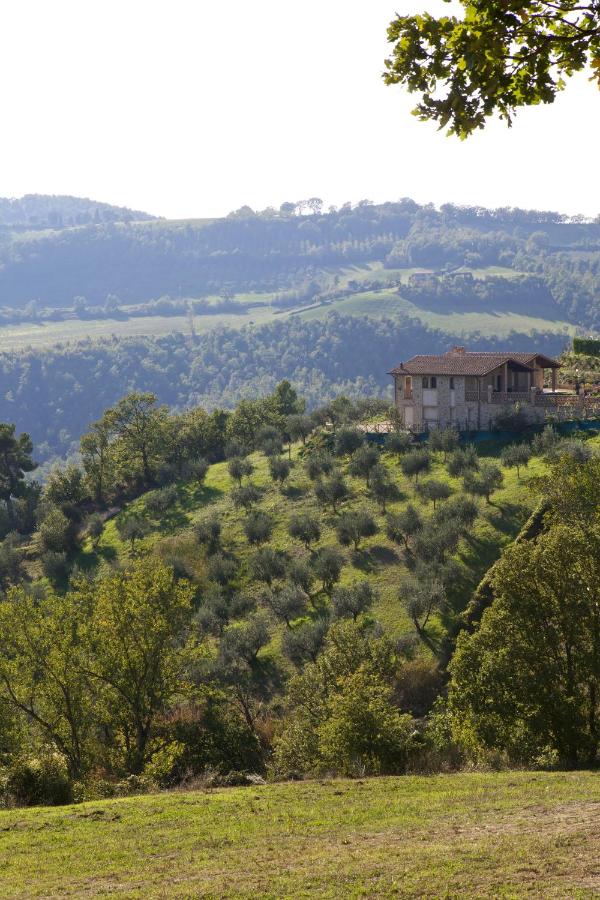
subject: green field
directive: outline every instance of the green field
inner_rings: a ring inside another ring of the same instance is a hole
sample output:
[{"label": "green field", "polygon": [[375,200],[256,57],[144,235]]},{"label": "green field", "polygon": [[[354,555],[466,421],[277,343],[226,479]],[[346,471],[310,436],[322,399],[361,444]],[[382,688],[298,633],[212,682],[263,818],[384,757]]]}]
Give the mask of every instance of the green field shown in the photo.
[{"label": "green field", "polygon": [[201,792],[161,794],[57,808],[19,809],[0,812],[0,895],[4,898],[91,897],[156,898],[350,898],[385,897],[424,898],[591,898],[600,896],[600,775],[588,772],[554,773],[507,772],[294,783]]},{"label": "green field", "polygon": [[[221,313],[194,316],[194,330],[198,335],[222,326],[238,328],[248,325],[260,325],[297,314],[304,319],[321,319],[334,311],[342,314],[359,316],[392,317],[403,314],[422,321],[427,326],[462,338],[477,332],[484,337],[507,336],[513,331],[521,332],[546,331],[571,335],[577,330],[569,322],[539,314],[525,315],[519,310],[505,309],[462,312],[442,312],[419,307],[399,295],[394,284],[407,281],[417,269],[388,269],[376,263],[361,268],[353,267],[322,273],[330,289],[343,290],[352,282],[380,281],[392,285],[380,290],[353,291],[344,298],[296,312],[287,309],[278,311],[270,306],[273,293],[241,293],[234,296],[234,301],[242,306],[263,303],[240,313]],[[190,323],[187,316],[173,316],[153,315],[128,317],[126,307],[122,317],[84,320],[78,319],[0,326],[0,351],[46,346],[92,338],[147,336],[159,337],[171,333],[190,333]],[[492,267],[473,271],[476,278],[491,276],[516,277],[519,273],[509,269]]]}]

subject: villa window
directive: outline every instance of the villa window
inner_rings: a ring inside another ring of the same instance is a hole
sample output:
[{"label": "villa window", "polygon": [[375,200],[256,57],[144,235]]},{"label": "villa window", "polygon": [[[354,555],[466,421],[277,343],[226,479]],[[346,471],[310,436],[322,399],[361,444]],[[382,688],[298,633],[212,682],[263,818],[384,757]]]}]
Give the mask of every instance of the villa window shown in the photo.
[{"label": "villa window", "polygon": [[454,381],[454,377],[450,377],[449,382],[449,386],[450,390],[454,390],[455,386]]},{"label": "villa window", "polygon": [[437,378],[434,376],[424,376],[422,380],[422,385],[423,389],[437,389]]}]

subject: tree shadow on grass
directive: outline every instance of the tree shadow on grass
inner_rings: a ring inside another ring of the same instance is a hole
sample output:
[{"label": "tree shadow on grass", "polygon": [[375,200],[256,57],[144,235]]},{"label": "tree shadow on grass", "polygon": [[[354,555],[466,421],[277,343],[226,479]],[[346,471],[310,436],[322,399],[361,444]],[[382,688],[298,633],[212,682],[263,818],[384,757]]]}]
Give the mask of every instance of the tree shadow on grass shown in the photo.
[{"label": "tree shadow on grass", "polygon": [[522,506],[509,502],[501,504],[494,504],[486,508],[485,517],[489,524],[498,531],[509,536],[516,536],[521,529],[527,516]]},{"label": "tree shadow on grass", "polygon": [[204,505],[214,502],[223,496],[225,492],[223,489],[212,486],[202,485],[198,484],[189,491],[179,491],[179,504],[185,510],[195,509],[199,504]]},{"label": "tree shadow on grass", "polygon": [[350,557],[353,567],[365,572],[372,572],[380,566],[397,564],[400,561],[396,551],[384,545],[373,545],[367,548],[360,548],[351,552]]}]

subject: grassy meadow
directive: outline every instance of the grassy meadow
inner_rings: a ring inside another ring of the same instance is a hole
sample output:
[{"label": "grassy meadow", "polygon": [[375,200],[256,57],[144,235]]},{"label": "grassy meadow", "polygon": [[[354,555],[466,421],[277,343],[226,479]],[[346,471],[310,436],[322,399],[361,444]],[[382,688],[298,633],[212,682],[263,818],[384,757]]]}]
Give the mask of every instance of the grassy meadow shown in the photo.
[{"label": "grassy meadow", "polygon": [[433,898],[592,898],[600,895],[600,775],[588,772],[556,773],[501,772],[294,783],[142,796],[56,808],[18,809],[0,812],[0,895],[5,899],[58,897],[189,898],[355,898],[378,897]]}]

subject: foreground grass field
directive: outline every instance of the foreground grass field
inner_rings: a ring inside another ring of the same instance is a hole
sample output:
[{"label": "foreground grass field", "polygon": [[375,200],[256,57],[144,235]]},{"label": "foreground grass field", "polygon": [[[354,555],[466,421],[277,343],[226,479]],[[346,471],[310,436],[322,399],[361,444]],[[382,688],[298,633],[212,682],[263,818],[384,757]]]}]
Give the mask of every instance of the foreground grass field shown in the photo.
[{"label": "foreground grass field", "polygon": [[166,794],[90,803],[72,807],[14,810],[0,813],[0,895],[4,898],[120,896],[130,898],[198,897],[223,898],[494,897],[585,898],[600,897],[600,775],[591,773],[541,773],[507,772],[498,774],[474,774],[286,784],[202,792]]}]

